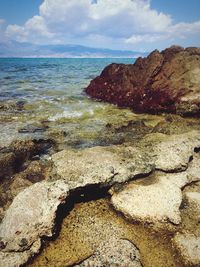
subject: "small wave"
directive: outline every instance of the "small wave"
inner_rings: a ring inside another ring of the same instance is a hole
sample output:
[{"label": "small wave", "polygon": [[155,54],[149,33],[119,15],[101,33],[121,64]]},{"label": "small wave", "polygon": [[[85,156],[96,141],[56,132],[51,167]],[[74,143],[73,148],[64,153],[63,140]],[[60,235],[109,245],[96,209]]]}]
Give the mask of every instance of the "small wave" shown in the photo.
[{"label": "small wave", "polygon": [[88,110],[90,111],[72,111],[74,112],[64,111],[63,113],[54,115],[54,116],[49,117],[49,121],[55,122],[56,121],[63,119],[77,119],[82,117],[91,116],[95,113],[94,112],[93,110]]},{"label": "small wave", "polygon": [[49,121],[57,121],[61,119],[66,118],[66,119],[68,118],[70,119],[75,118],[79,118],[84,114],[81,112],[76,112],[70,113],[67,111],[62,112],[64,113],[58,114],[57,114],[49,118]]}]

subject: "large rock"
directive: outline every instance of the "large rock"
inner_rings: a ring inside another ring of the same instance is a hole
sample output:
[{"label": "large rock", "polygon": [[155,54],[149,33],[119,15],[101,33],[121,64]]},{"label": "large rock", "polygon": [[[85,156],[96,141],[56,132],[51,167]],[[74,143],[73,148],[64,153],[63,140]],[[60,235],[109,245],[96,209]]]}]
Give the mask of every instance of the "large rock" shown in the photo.
[{"label": "large rock", "polygon": [[[199,181],[200,179],[199,171],[200,161],[199,155],[195,155],[194,160],[188,168],[187,170],[179,173],[156,173],[151,176],[153,177],[131,182],[118,192],[114,187],[110,192],[112,196],[111,200],[113,205],[116,209],[124,214],[129,219],[143,222],[154,223],[156,224],[170,221],[175,224],[181,224],[181,216],[180,207],[183,199],[182,188],[191,183],[192,182]],[[197,196],[193,193],[188,193],[191,199],[191,194],[193,198]]]},{"label": "large rock", "polygon": [[96,185],[109,186],[117,182],[122,183],[132,178],[137,175],[142,174],[149,174],[154,167],[149,160],[150,159],[137,148],[122,146],[112,146],[110,147],[98,147],[88,148],[81,150],[64,150],[52,156],[52,160],[54,165],[55,177],[66,180],[68,182],[70,189],[74,189],[80,187],[84,187],[90,185]]},{"label": "large rock", "polygon": [[81,150],[64,150],[53,155],[52,159],[55,173],[55,177],[66,180],[69,184],[70,189],[87,186],[88,185],[101,185],[108,186],[117,183],[123,183],[136,177],[149,174],[152,170],[173,171],[179,171],[184,170],[187,168],[190,157],[192,157],[194,153],[194,149],[200,147],[200,135],[198,131],[191,131],[191,132],[178,135],[174,135],[170,136],[163,134],[156,133],[147,135],[139,142],[135,146],[127,145],[104,147],[98,147],[88,148]]},{"label": "large rock", "polygon": [[123,64],[111,64],[104,69],[100,76],[91,81],[90,85],[86,88],[86,92],[93,98],[99,99],[125,107],[129,107],[138,112],[159,113],[157,112],[186,113],[199,114],[200,108],[200,89],[199,85],[200,81],[200,48],[185,48],[174,46],[161,52],[157,50],[153,51],[147,58],[138,58],[134,64],[125,65]]},{"label": "large rock", "polygon": [[153,176],[152,181],[141,181],[133,182],[126,186],[122,191],[115,193],[111,192],[113,195],[111,200],[115,208],[123,213],[129,219],[138,221],[151,223],[152,222],[165,222],[170,221],[176,224],[180,224],[181,220],[179,208],[181,204],[182,200],[182,196],[181,189],[187,182],[187,178],[185,174],[161,174]]},{"label": "large rock", "polygon": [[65,181],[59,180],[61,181],[51,182],[44,181],[31,186],[26,189],[17,195],[7,211],[3,220],[0,226],[0,260],[1,266],[8,267],[20,266],[26,262],[30,257],[39,251],[41,244],[41,238],[44,236],[52,236],[53,233],[54,223],[58,206],[65,201],[68,194],[68,186]]}]

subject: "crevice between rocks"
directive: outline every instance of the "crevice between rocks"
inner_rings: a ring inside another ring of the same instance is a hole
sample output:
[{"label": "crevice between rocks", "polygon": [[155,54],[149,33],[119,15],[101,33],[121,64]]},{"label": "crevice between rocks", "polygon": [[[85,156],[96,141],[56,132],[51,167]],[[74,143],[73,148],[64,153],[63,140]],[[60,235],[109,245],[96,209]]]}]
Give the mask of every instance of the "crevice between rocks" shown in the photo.
[{"label": "crevice between rocks", "polygon": [[29,259],[22,267],[26,267],[33,262],[35,258],[39,255],[44,248],[48,242],[56,240],[59,236],[62,225],[62,223],[65,217],[69,215],[69,214],[73,209],[76,204],[80,203],[84,203],[101,199],[109,197],[109,193],[108,192],[111,187],[110,185],[94,184],[96,185],[89,185],[71,190],[69,195],[64,202],[64,203],[59,205],[58,208],[56,212],[54,224],[54,229],[52,230],[53,234],[51,237],[43,236],[41,239],[42,244],[39,252]]},{"label": "crevice between rocks", "polygon": [[[56,212],[53,233],[52,237],[47,237],[45,236],[41,237],[42,245],[40,249],[40,252],[31,258],[30,258],[28,262],[21,266],[27,266],[34,261],[35,258],[41,251],[45,246],[46,242],[54,241],[58,238],[62,225],[64,218],[69,215],[69,214],[73,209],[76,204],[80,203],[84,203],[110,197],[109,191],[112,186],[116,192],[122,190],[125,185],[133,181],[147,178],[153,174],[157,172],[170,173],[180,173],[185,172],[188,168],[190,163],[193,159],[193,155],[191,155],[188,160],[188,162],[185,169],[176,169],[168,171],[163,171],[165,170],[154,168],[151,172],[147,173],[140,173],[132,177],[127,181],[122,183],[104,184],[101,183],[92,185],[88,185],[71,190],[70,191],[69,195],[64,202],[64,203],[59,205]],[[131,220],[113,208],[116,212],[125,218],[132,223],[137,224],[142,222],[135,220]],[[200,148],[196,147],[198,148],[194,148],[194,153],[200,152]],[[185,185],[181,190],[183,191],[185,187],[196,182],[192,182]],[[147,227],[151,225],[151,223],[145,223],[144,221],[144,225],[146,224]],[[169,222],[174,224],[171,221]],[[74,265],[72,267],[76,265],[77,263]],[[180,207],[181,209],[181,204]]]}]

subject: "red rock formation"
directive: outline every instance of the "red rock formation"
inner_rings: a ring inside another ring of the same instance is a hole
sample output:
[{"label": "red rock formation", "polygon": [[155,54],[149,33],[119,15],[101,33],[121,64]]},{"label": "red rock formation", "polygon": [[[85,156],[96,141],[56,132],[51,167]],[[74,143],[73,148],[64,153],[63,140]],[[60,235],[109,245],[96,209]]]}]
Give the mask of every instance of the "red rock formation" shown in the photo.
[{"label": "red rock formation", "polygon": [[147,58],[138,58],[134,64],[124,65],[126,64],[112,64],[106,67],[98,77],[91,81],[90,85],[86,88],[86,92],[93,98],[99,99],[105,101],[125,107],[129,107],[138,112],[158,113],[163,112],[193,114],[200,113],[200,48],[184,48],[177,46],[173,46],[161,52],[157,50],[153,51]]}]

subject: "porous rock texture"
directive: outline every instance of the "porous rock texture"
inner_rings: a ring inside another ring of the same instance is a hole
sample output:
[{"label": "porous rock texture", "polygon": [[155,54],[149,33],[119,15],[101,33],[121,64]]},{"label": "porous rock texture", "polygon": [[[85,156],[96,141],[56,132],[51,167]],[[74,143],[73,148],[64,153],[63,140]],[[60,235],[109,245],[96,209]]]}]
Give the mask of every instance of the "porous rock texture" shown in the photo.
[{"label": "porous rock texture", "polygon": [[33,185],[18,194],[7,211],[3,220],[0,226],[0,260],[1,266],[10,267],[20,266],[26,262],[33,255],[38,252],[41,246],[41,238],[44,236],[52,236],[57,208],[60,204],[64,202],[68,194],[68,184],[64,181],[60,180],[55,182],[50,182],[44,181]]},{"label": "porous rock texture", "polygon": [[189,233],[185,232],[187,233],[180,233],[176,234],[174,240],[174,244],[180,253],[183,258],[185,266],[191,266],[196,267],[200,266],[200,236],[197,236],[193,234]]},{"label": "porous rock texture", "polygon": [[79,151],[73,150],[64,150],[53,155],[52,159],[57,178],[63,179],[68,182],[70,189],[81,187],[92,184],[109,185],[116,183],[123,183],[136,177],[139,175],[146,175],[155,170],[170,171],[180,171],[186,169],[190,158],[194,154],[194,149],[200,147],[200,136],[199,131],[193,131],[183,134],[170,136],[158,133],[150,134],[146,135],[141,141],[137,142],[134,146],[129,144],[123,145],[104,147],[99,147],[87,148]]},{"label": "porous rock texture", "polygon": [[[144,138],[135,143],[129,143],[116,146],[87,148],[80,150],[74,150],[70,149],[59,152],[52,156],[52,172],[48,179],[30,186],[18,194],[6,212],[3,220],[0,226],[0,261],[5,267],[18,266],[24,263],[40,249],[42,236],[52,236],[54,224],[57,209],[60,203],[69,201],[67,197],[71,192],[75,196],[79,189],[94,185],[101,187],[113,187],[111,191],[113,195],[112,202],[115,208],[132,217],[137,221],[139,217],[142,221],[163,222],[170,220],[176,224],[180,223],[180,216],[179,209],[182,199],[181,188],[194,181],[199,181],[199,156],[196,152],[200,149],[200,135],[199,131],[193,131],[173,136],[157,133],[147,134]],[[124,187],[123,184],[135,179],[143,177],[144,184],[138,184],[134,181]],[[133,211],[132,207],[137,203],[140,207],[140,213],[136,214],[131,213],[138,211],[138,207]],[[125,199],[119,200],[125,194]],[[149,175],[153,175],[153,179]],[[132,183],[136,183],[133,187]]]},{"label": "porous rock texture", "polygon": [[99,76],[92,81],[86,89],[86,91],[91,97],[105,101],[125,107],[129,107],[138,112],[156,113],[163,112],[186,114],[199,114],[200,108],[200,89],[199,85],[200,81],[200,48],[184,48],[177,46],[173,46],[161,52],[157,50],[153,51],[147,58],[138,58],[134,64],[124,65],[126,64],[112,64],[106,67]]},{"label": "porous rock texture", "polygon": [[105,240],[99,247],[93,255],[81,263],[75,266],[78,267],[84,267],[93,266],[97,267],[108,266],[112,267],[117,266],[141,267],[142,267],[140,260],[140,257],[138,249],[133,245],[130,241],[123,239],[110,238],[109,240]]},{"label": "porous rock texture", "polygon": [[[158,172],[154,173],[146,179],[141,179],[134,181],[123,187],[119,192],[114,188],[110,190],[112,197],[111,201],[115,208],[121,212],[127,217],[132,220],[144,222],[154,223],[165,222],[170,221],[175,224],[181,224],[181,215],[180,208],[183,198],[182,189],[187,185],[200,180],[200,159],[199,154],[194,154],[193,159],[186,170],[178,173],[168,173]],[[186,193],[186,195],[190,199],[195,197],[197,193]]]},{"label": "porous rock texture", "polygon": [[[133,182],[129,184],[121,191],[113,194],[112,198],[112,202],[115,208],[123,213],[127,217],[133,220],[152,223],[163,222],[171,221],[172,223],[177,224],[181,223],[181,214],[179,209],[182,202],[182,193],[181,189],[192,181],[188,179],[187,172],[175,174],[157,174],[153,175],[152,180],[145,183],[145,181],[139,181]],[[196,176],[196,181],[200,180],[200,176]]]}]

